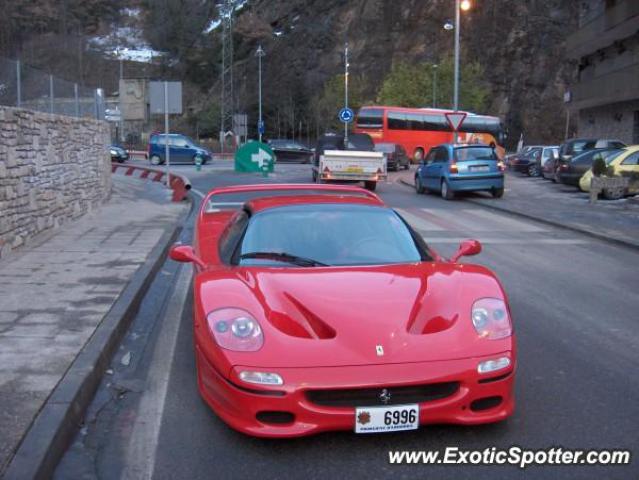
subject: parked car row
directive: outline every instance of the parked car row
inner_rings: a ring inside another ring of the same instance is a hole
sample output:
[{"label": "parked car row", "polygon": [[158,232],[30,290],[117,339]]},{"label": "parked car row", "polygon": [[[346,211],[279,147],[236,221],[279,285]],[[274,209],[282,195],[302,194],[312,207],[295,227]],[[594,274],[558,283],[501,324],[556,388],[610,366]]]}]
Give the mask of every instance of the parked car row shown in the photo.
[{"label": "parked car row", "polygon": [[[568,140],[559,147],[538,145],[526,147],[519,152],[508,156],[508,162],[510,169],[533,177],[539,176],[551,181],[573,186],[585,192],[589,191],[593,164],[596,159],[600,158],[614,171],[615,175],[639,176],[639,146],[627,146],[620,140],[579,138]],[[639,193],[637,182],[631,183],[628,194]]]}]

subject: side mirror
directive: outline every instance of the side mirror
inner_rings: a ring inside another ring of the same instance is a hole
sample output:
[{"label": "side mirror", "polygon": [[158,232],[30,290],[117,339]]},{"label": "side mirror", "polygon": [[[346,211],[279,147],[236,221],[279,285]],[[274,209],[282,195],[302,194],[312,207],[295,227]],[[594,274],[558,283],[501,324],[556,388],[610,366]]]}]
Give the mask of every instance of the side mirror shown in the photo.
[{"label": "side mirror", "polygon": [[204,269],[206,265],[195,253],[193,248],[189,245],[174,244],[176,245],[172,246],[169,252],[169,257],[173,260],[178,262],[189,263],[193,263],[197,264],[200,268]]},{"label": "side mirror", "polygon": [[460,245],[457,251],[450,259],[450,263],[456,263],[461,257],[465,256],[469,256],[476,255],[480,253],[482,249],[480,242],[476,240],[464,240]]}]

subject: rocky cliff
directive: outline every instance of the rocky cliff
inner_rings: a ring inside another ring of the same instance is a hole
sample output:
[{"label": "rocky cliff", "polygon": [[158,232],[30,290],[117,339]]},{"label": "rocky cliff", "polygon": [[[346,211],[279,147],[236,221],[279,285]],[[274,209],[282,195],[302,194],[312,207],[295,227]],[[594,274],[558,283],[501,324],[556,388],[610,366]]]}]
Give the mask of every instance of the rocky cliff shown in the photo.
[{"label": "rocky cliff", "polygon": [[[454,0],[256,0],[240,13],[236,22],[236,68],[239,72],[237,87],[248,111],[253,109],[253,51],[259,41],[269,53],[265,61],[265,86],[272,109],[293,102],[298,116],[302,119],[309,98],[321,88],[326,80],[343,70],[342,51],[345,40],[349,42],[351,73],[365,76],[368,99],[374,100],[377,89],[394,62],[438,62],[453,52],[454,33],[443,28],[444,22],[454,18]],[[565,113],[562,100],[564,91],[576,68],[564,58],[565,37],[576,27],[578,4],[577,0],[474,0],[472,10],[462,14],[462,59],[478,60],[485,69],[485,81],[492,94],[488,113],[500,115],[509,129],[511,143],[516,142],[522,130],[528,142],[558,142],[564,137]]]}]

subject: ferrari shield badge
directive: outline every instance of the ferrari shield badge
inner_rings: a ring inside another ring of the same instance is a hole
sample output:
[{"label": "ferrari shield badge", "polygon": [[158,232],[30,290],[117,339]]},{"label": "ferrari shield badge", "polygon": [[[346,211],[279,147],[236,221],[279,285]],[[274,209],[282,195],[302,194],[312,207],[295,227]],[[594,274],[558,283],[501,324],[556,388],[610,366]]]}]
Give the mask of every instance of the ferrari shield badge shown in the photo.
[{"label": "ferrari shield badge", "polygon": [[382,345],[376,345],[376,352],[377,356],[383,356],[384,354],[384,350]]}]

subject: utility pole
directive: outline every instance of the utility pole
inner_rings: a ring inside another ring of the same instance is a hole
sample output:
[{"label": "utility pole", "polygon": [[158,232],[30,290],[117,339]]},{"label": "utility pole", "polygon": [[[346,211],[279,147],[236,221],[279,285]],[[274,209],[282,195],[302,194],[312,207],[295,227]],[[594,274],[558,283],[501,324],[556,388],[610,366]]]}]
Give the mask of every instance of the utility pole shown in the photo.
[{"label": "utility pole", "polygon": [[[345,45],[344,57],[345,79],[345,101],[344,108],[348,108],[348,86],[349,72],[348,49],[348,42],[346,42]],[[348,123],[344,122],[344,126],[345,132],[344,136],[345,138],[345,148],[348,144]]]},{"label": "utility pole", "polygon": [[262,58],[266,55],[260,43],[256,52],[256,56],[258,57],[258,81],[259,85],[258,89],[259,95],[259,111],[258,130],[258,134],[259,142],[262,143],[262,135],[264,126],[263,122],[262,107]]},{"label": "utility pole", "polygon": [[432,101],[433,107],[437,107],[437,74],[438,64],[433,64],[432,68],[433,70],[433,97],[432,95],[433,100]]},{"label": "utility pole", "polygon": [[[460,0],[455,0],[455,36],[454,59],[454,93],[453,110],[458,112],[459,104],[459,91],[460,47],[460,12],[461,14]],[[455,143],[457,140],[455,137]]]},{"label": "utility pole", "polygon": [[222,61],[221,84],[221,111],[220,140],[221,150],[224,154],[225,135],[228,130],[232,130],[233,115],[235,106],[234,98],[233,75],[233,17],[235,5],[235,0],[224,0],[220,8],[220,15],[223,29],[222,32]]}]

